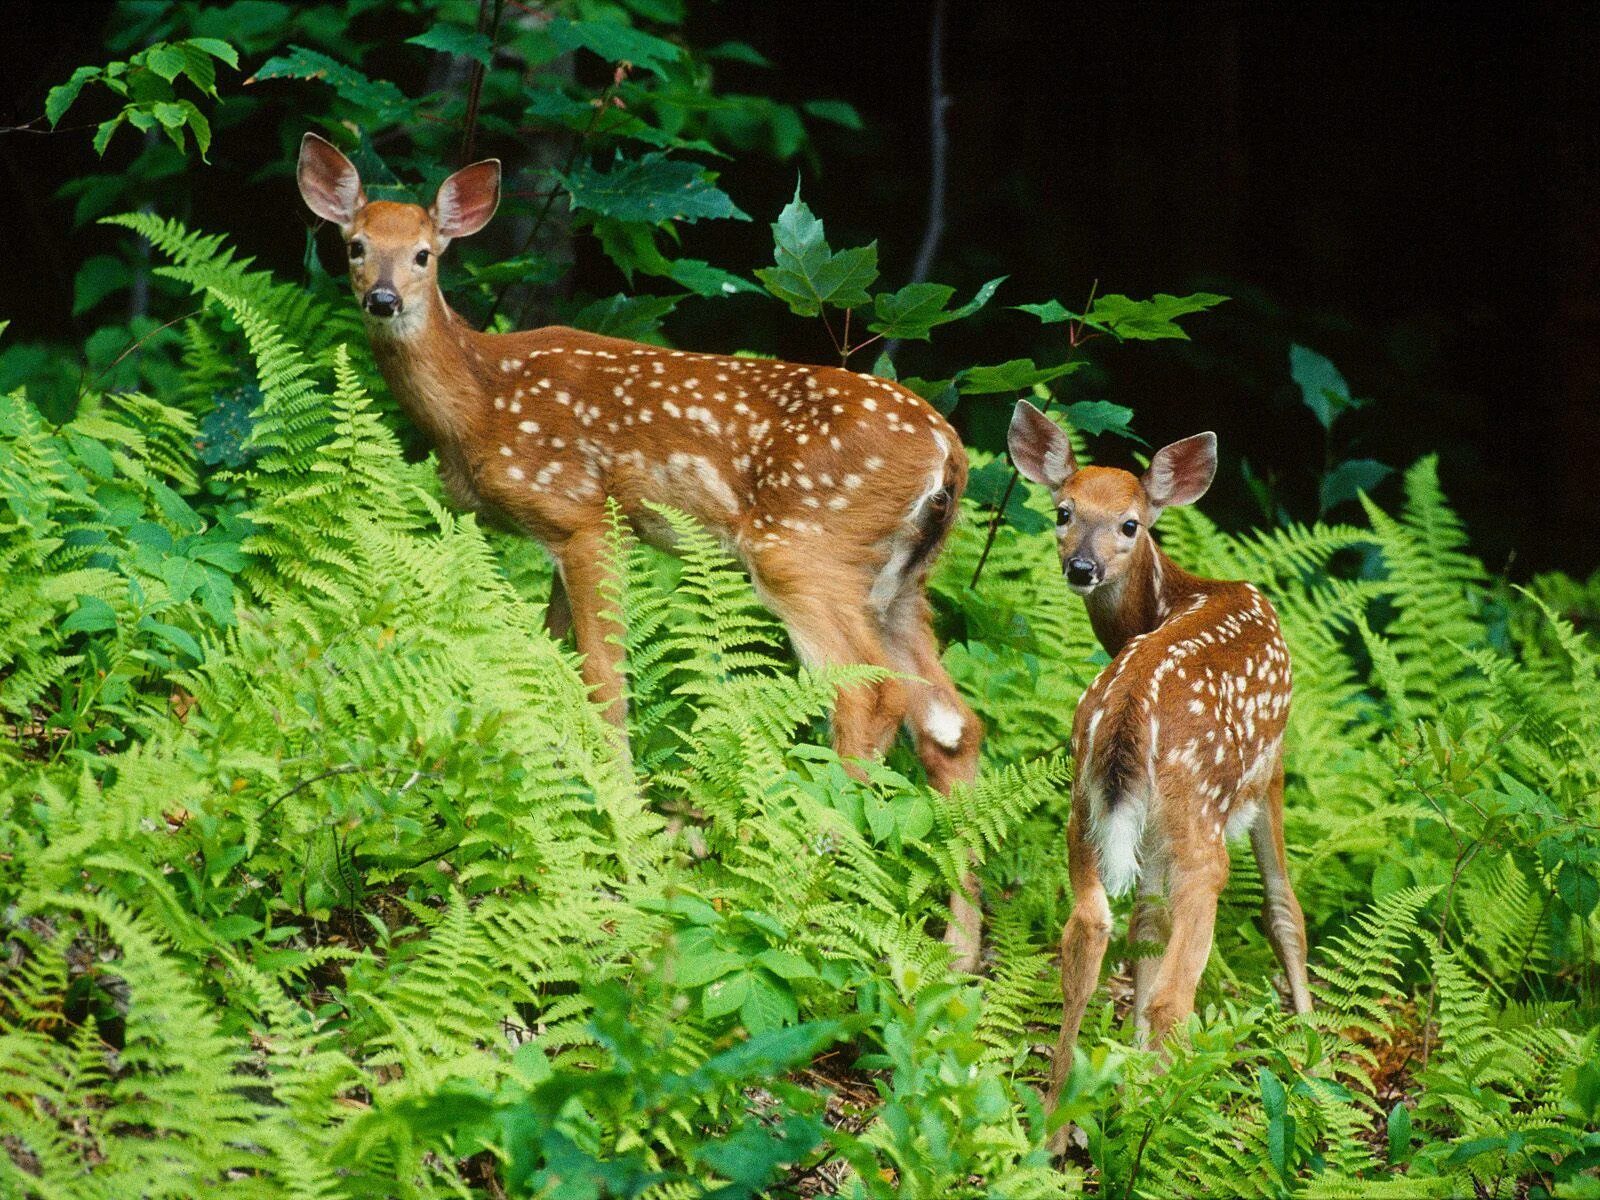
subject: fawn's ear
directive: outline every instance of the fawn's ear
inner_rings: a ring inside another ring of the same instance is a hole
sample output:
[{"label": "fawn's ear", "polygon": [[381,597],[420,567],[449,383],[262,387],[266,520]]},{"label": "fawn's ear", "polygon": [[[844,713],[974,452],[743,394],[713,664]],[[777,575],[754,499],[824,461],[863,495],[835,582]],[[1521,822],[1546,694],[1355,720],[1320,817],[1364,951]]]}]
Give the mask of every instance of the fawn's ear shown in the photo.
[{"label": "fawn's ear", "polygon": [[472,234],[481,229],[494,215],[500,198],[501,165],[499,159],[489,159],[468,165],[454,173],[443,182],[429,211],[439,236],[447,240]]},{"label": "fawn's ear", "polygon": [[328,141],[309,131],[303,136],[297,166],[297,182],[304,201],[314,214],[347,230],[354,220],[356,214],[367,202],[358,172],[350,160]]},{"label": "fawn's ear", "polygon": [[1154,456],[1141,481],[1152,506],[1158,510],[1171,506],[1192,504],[1204,495],[1214,478],[1217,460],[1216,435],[1211,432],[1204,432],[1163,447]]},{"label": "fawn's ear", "polygon": [[1057,491],[1078,468],[1069,439],[1059,426],[1028,401],[1018,401],[1008,430],[1008,447],[1014,463],[1023,476],[1048,488],[1053,492]]}]

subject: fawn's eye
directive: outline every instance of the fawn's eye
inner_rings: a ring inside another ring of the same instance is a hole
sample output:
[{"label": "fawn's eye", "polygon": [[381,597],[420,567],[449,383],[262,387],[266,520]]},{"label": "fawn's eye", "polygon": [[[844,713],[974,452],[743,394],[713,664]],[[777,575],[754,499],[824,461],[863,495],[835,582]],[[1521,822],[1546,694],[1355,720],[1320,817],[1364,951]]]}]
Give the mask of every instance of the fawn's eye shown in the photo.
[{"label": "fawn's eye", "polygon": [[428,249],[422,249],[417,251],[414,261],[418,267],[425,267],[429,261],[430,253]]},{"label": "fawn's eye", "polygon": [[1062,505],[1057,508],[1056,513],[1057,523],[1058,527],[1067,525],[1072,521],[1072,511],[1069,505]]},{"label": "fawn's eye", "polygon": [[1133,537],[1137,532],[1139,525],[1138,521],[1130,518],[1124,521],[1121,526],[1121,533],[1127,537]]},{"label": "fawn's eye", "polygon": [[354,239],[349,242],[347,247],[349,258],[353,261],[359,261],[364,257],[365,249],[364,243],[359,239]]}]

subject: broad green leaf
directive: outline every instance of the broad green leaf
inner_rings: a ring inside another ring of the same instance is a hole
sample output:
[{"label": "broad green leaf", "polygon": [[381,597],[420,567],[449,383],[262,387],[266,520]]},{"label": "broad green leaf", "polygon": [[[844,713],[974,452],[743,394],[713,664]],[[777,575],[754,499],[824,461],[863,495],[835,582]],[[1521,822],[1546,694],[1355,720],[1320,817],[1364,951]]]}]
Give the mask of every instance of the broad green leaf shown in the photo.
[{"label": "broad green leaf", "polygon": [[818,99],[805,102],[802,106],[802,110],[812,116],[857,132],[862,131],[865,127],[861,117],[853,105],[843,100]]},{"label": "broad green leaf", "polygon": [[686,956],[678,962],[674,970],[674,980],[679,987],[692,988],[708,984],[742,965],[745,960],[743,956],[734,952],[712,949],[690,957]]},{"label": "broad green leaf", "polygon": [[1357,459],[1343,461],[1323,477],[1320,490],[1321,512],[1326,512],[1339,504],[1356,499],[1359,493],[1369,491],[1393,472],[1393,468],[1371,459]]},{"label": "broad green leaf", "polygon": [[1591,871],[1587,871],[1572,862],[1564,862],[1556,876],[1556,889],[1566,907],[1580,919],[1587,919],[1600,902],[1600,884]]},{"label": "broad green leaf", "polygon": [[56,126],[60,119],[75,101],[85,84],[101,74],[101,67],[85,66],[76,69],[66,82],[50,89],[46,97],[45,112],[52,128]]},{"label": "broad green leaf", "polygon": [[103,157],[111,136],[115,133],[116,129],[127,119],[127,109],[104,122],[98,127],[92,142],[92,146],[98,155]]},{"label": "broad green leaf", "polygon": [[[192,37],[179,44],[193,48],[224,62],[233,69],[238,69],[238,54],[236,49],[226,41],[211,37]],[[234,11],[237,18],[237,5]]]},{"label": "broad green leaf", "polygon": [[1176,324],[1177,318],[1206,310],[1226,301],[1228,297],[1207,293],[1197,293],[1183,297],[1161,293],[1148,300],[1134,300],[1122,295],[1097,296],[1084,318],[1085,323],[1094,328],[1101,329],[1120,339],[1147,340],[1174,338],[1187,340],[1188,335]]},{"label": "broad green leaf", "polygon": [[551,38],[563,51],[585,49],[610,62],[627,62],[665,78],[666,68],[682,58],[682,49],[673,43],[627,25],[605,20],[572,20],[556,16],[545,26]]},{"label": "broad green leaf", "polygon": [[1398,1164],[1405,1160],[1412,1136],[1412,1125],[1410,1111],[1402,1101],[1398,1101],[1392,1108],[1387,1119],[1387,1142],[1389,1163]]},{"label": "broad green leaf", "polygon": [[805,958],[790,951],[775,949],[768,949],[757,955],[755,959],[756,963],[780,978],[788,980],[817,978],[816,972]]},{"label": "broad green leaf", "polygon": [[712,1019],[730,1014],[740,1008],[749,996],[751,985],[751,973],[741,970],[734,974],[725,976],[711,983],[702,994],[702,1012],[706,1018]]},{"label": "broad green leaf", "polygon": [[945,285],[930,283],[914,283],[894,293],[881,293],[874,298],[875,320],[868,325],[869,330],[889,338],[927,340],[933,327],[967,317],[986,304],[1006,277],[1002,276],[989,281],[980,288],[972,300],[956,309],[948,310],[944,307],[954,295],[954,289]]},{"label": "broad green leaf", "polygon": [[87,259],[79,269],[74,280],[73,316],[77,317],[90,310],[102,301],[131,282],[132,274],[126,263],[119,259],[108,255],[98,255]]},{"label": "broad green leaf", "polygon": [[794,196],[773,225],[776,267],[758,269],[755,273],[773,295],[784,301],[799,316],[816,316],[824,304],[851,309],[869,303],[866,289],[877,277],[877,244],[833,253],[826,242],[823,224],[802,200],[798,184]]},{"label": "broad green leaf", "polygon": [[764,68],[771,68],[775,64],[751,45],[742,41],[725,41],[701,52],[701,56],[707,59],[721,59],[740,62]]},{"label": "broad green leaf", "polygon": [[763,1034],[793,1023],[798,1019],[797,1004],[791,992],[766,973],[751,972],[748,992],[740,1007],[740,1019],[752,1036]]},{"label": "broad green leaf", "polygon": [[1328,430],[1343,412],[1360,406],[1363,402],[1353,397],[1343,376],[1330,360],[1306,347],[1296,344],[1290,348],[1291,376],[1300,389],[1303,401],[1324,428]]},{"label": "broad green leaf", "polygon": [[990,394],[1025,390],[1076,371],[1082,364],[1078,362],[1066,362],[1052,366],[1039,367],[1030,358],[1021,358],[994,365],[970,367],[957,374],[955,381],[960,394]]},{"label": "broad green leaf", "polygon": [[473,59],[488,67],[491,63],[492,43],[487,34],[451,25],[439,24],[422,33],[406,39],[406,43],[418,45],[438,52],[456,55]]},{"label": "broad green leaf", "polygon": [[1078,319],[1079,315],[1068,310],[1057,301],[1052,299],[1046,302],[1037,304],[1026,304],[1011,306],[1016,310],[1026,312],[1036,316],[1043,323],[1058,323]]},{"label": "broad green leaf", "polygon": [[115,628],[117,622],[115,610],[105,601],[92,595],[78,595],[79,607],[63,621],[60,627],[62,632],[97,632]]},{"label": "broad green leaf", "polygon": [[1070,426],[1084,434],[1093,436],[1107,432],[1145,444],[1149,444],[1131,431],[1132,409],[1106,401],[1083,401],[1068,405],[1065,410],[1066,420]]},{"label": "broad green leaf", "polygon": [[176,43],[176,47],[184,59],[183,74],[198,89],[207,95],[216,96],[215,82],[216,72],[214,56],[194,45],[192,41]]},{"label": "broad green leaf", "polygon": [[618,150],[609,170],[603,172],[584,162],[569,173],[556,175],[569,192],[573,208],[586,209],[618,220],[656,224],[675,219],[691,223],[703,218],[750,219],[711,181],[709,172],[698,164],[669,158],[662,152],[651,152],[638,159],[626,160]]},{"label": "broad green leaf", "polygon": [[574,315],[571,322],[575,327],[606,335],[637,340],[657,331],[663,319],[674,310],[682,299],[682,295],[629,297],[621,292],[608,298],[594,301]]},{"label": "broad green leaf", "polygon": [[384,119],[398,119],[416,106],[397,86],[385,80],[374,80],[352,67],[317,51],[292,45],[288,52],[269,59],[246,81],[246,85],[282,78],[315,80],[327,84],[339,97]]},{"label": "broad green leaf", "polygon": [[170,43],[161,42],[151,47],[142,56],[144,65],[170,83],[185,70],[187,63],[184,53],[179,47]]}]

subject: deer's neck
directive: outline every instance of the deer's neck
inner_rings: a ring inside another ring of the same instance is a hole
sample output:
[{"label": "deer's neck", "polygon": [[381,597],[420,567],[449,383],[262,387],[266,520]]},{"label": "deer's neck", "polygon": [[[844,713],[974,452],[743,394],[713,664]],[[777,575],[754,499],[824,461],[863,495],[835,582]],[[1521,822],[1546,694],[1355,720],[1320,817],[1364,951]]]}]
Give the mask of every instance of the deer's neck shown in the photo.
[{"label": "deer's neck", "polygon": [[1154,631],[1196,595],[1205,591],[1205,581],[1185,571],[1165,555],[1147,533],[1140,540],[1129,568],[1120,578],[1093,591],[1086,599],[1086,607],[1096,636],[1108,653],[1115,657],[1131,638]]},{"label": "deer's neck", "polygon": [[491,371],[478,343],[483,336],[470,328],[449,306],[436,288],[426,306],[387,323],[367,322],[376,363],[400,405],[439,451],[442,459],[462,456],[486,408]]}]

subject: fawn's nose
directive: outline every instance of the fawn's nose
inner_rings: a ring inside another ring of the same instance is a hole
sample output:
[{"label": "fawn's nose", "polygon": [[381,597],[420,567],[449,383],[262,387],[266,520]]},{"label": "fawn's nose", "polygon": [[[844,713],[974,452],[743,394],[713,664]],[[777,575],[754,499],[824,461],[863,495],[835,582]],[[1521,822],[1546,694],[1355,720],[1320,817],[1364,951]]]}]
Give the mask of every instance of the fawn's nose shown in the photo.
[{"label": "fawn's nose", "polygon": [[398,293],[391,288],[380,285],[371,289],[364,298],[363,303],[365,309],[369,314],[379,317],[389,317],[398,314],[402,308],[402,302]]},{"label": "fawn's nose", "polygon": [[1068,560],[1065,574],[1070,585],[1081,587],[1087,587],[1097,581],[1098,571],[1097,564],[1091,559],[1080,557],[1073,557]]}]

